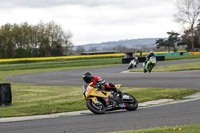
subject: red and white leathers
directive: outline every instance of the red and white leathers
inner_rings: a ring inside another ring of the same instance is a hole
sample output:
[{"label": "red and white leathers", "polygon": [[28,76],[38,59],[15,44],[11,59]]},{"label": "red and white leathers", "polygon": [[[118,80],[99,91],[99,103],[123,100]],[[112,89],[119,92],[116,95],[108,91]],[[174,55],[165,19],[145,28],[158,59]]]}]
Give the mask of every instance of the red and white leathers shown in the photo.
[{"label": "red and white leathers", "polygon": [[103,79],[101,77],[97,76],[93,76],[92,83],[90,86],[94,87],[96,84],[97,83],[101,81]]},{"label": "red and white leathers", "polygon": [[[122,92],[116,88],[114,84],[110,83],[106,83],[104,86],[105,89],[112,90],[120,94],[121,96],[122,94]],[[104,81],[105,82],[101,77],[97,76],[93,76],[92,84],[90,86],[94,87],[97,83]]]}]

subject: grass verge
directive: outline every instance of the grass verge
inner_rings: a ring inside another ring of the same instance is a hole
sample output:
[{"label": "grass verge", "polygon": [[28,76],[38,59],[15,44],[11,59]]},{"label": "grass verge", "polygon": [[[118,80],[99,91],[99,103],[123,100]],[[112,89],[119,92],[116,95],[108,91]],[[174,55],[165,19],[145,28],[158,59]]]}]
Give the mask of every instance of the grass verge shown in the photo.
[{"label": "grass verge", "polygon": [[194,124],[190,125],[176,126],[164,127],[154,128],[148,129],[132,130],[125,131],[113,132],[111,133],[198,133],[200,130],[200,124]]},{"label": "grass verge", "polygon": [[[200,70],[200,62],[196,62],[194,63],[190,63],[178,64],[168,65],[158,66],[154,67],[152,71],[155,72],[166,72],[179,71],[194,70]],[[133,69],[129,72],[142,72],[144,71],[143,68],[139,68],[141,69]]]},{"label": "grass verge", "polygon": [[182,60],[195,59],[200,59],[200,55],[184,55],[182,56],[165,56],[165,60],[167,61],[176,60]]},{"label": "grass verge", "polygon": [[[49,114],[53,113],[74,111],[87,109],[85,103],[82,99],[82,90],[81,86],[47,86],[16,84],[12,84],[12,89],[13,101],[12,106],[0,107],[0,118],[6,117],[23,116],[34,115]],[[96,67],[108,65],[112,65],[121,64],[121,58],[107,58],[103,59],[99,59],[77,60],[61,61],[49,62],[42,62],[22,64],[0,64],[0,76],[1,82],[7,82],[2,80],[2,78],[9,76],[22,74],[42,72],[55,71],[77,69],[83,68]],[[182,97],[190,95],[198,91],[195,90],[182,89],[146,88],[122,88],[122,92],[127,92],[134,95],[137,98],[138,102],[142,102],[159,99],[166,98],[181,99]]]},{"label": "grass verge", "polygon": [[55,61],[50,61],[31,63],[22,63],[6,64],[1,64],[0,67],[0,71],[8,71],[25,70],[42,69],[56,68],[69,67],[78,67],[91,66],[104,65],[117,64],[121,64],[121,58],[117,57],[118,58],[111,58],[93,59],[81,59],[73,60]]},{"label": "grass verge", "polygon": [[[55,113],[64,112],[83,110],[87,109],[85,102],[82,98],[82,87],[80,86],[48,86],[30,85],[16,84],[12,84],[12,88],[13,102],[11,106],[1,107],[0,108],[0,118],[6,117],[25,116],[38,115]],[[121,89],[124,93],[125,92],[129,93],[135,96],[140,103],[146,101],[159,99],[166,98],[179,99],[197,92],[196,90],[184,89],[175,89],[153,88],[129,88],[125,87]]]}]

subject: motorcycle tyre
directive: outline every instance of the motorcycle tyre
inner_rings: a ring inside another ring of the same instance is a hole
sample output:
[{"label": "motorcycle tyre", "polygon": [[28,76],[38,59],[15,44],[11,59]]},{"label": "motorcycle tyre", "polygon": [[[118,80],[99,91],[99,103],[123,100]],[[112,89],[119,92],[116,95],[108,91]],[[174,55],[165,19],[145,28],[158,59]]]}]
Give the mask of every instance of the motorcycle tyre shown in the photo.
[{"label": "motorcycle tyre", "polygon": [[138,107],[138,103],[135,97],[129,94],[125,93],[123,94],[128,95],[134,99],[134,105],[130,105],[129,103],[126,103],[126,110],[131,111],[135,111]]},{"label": "motorcycle tyre", "polygon": [[152,72],[153,66],[151,63],[148,67],[148,71],[150,74],[151,70]]},{"label": "motorcycle tyre", "polygon": [[144,73],[146,73],[147,72],[144,66]]},{"label": "motorcycle tyre", "polygon": [[92,104],[93,101],[90,99],[89,98],[86,102],[86,104],[89,110],[92,112],[96,114],[104,114],[106,110],[106,108],[103,103],[102,105],[102,109],[100,110],[96,109]]},{"label": "motorcycle tyre", "polygon": [[131,65],[127,68],[130,69],[134,68],[133,67],[133,65]]}]

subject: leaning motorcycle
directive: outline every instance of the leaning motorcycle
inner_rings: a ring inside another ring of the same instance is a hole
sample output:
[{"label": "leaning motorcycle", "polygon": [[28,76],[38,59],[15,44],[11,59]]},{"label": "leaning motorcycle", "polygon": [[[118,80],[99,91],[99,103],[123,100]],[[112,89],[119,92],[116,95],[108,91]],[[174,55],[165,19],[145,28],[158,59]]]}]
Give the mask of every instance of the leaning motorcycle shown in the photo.
[{"label": "leaning motorcycle", "polygon": [[138,64],[136,60],[134,58],[129,64],[128,69],[136,68]]},{"label": "leaning motorcycle", "polygon": [[150,57],[150,59],[145,63],[147,64],[144,63],[143,67],[144,65],[144,73],[149,72],[149,74],[152,70],[154,66],[156,66],[157,61],[155,56],[154,56]]},{"label": "leaning motorcycle", "polygon": [[[104,89],[103,85],[98,85],[94,87],[89,86],[93,83],[83,86],[83,99],[86,100],[86,104],[88,109],[92,112],[96,114],[103,114],[107,111],[122,109],[125,109],[129,111],[133,111],[137,109],[138,107],[138,103],[136,99],[131,95],[126,93],[125,92],[121,99],[119,95],[119,94],[111,90],[109,91]],[[119,89],[121,85],[122,84],[118,84],[114,86]]]}]

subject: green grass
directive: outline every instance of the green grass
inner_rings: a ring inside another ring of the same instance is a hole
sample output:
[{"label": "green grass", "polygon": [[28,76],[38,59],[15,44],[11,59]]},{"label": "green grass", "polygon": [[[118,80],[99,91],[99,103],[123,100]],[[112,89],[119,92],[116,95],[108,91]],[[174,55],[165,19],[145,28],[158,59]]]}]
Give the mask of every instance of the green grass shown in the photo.
[{"label": "green grass", "polygon": [[125,131],[113,132],[111,133],[199,133],[200,129],[200,124],[194,124],[190,125],[176,126],[165,127],[153,128],[148,129],[132,130]]},{"label": "green grass", "polygon": [[127,93],[131,94],[136,97],[139,103],[148,101],[161,99],[165,98],[169,99],[173,99],[178,100],[176,99],[181,99],[186,96],[189,95],[193,94],[197,92],[197,90],[187,89],[179,89],[163,88],[129,88],[125,87],[121,89],[123,92],[127,92]]},{"label": "green grass", "polygon": [[0,71],[7,71],[24,70],[41,69],[55,68],[70,67],[76,67],[91,66],[104,65],[117,64],[121,64],[122,60],[122,59],[118,57],[116,58],[112,58],[94,59],[81,59],[73,60],[55,61],[50,61],[31,63],[22,63],[6,64],[1,64],[0,67]]},{"label": "green grass", "polygon": [[200,59],[200,55],[184,55],[182,56],[165,56],[165,60],[167,61],[176,60],[182,60],[195,59]]},{"label": "green grass", "polygon": [[[48,114],[53,113],[74,111],[87,109],[84,100],[82,100],[82,86],[47,86],[35,85],[13,84],[12,82],[12,89],[13,101],[12,106],[0,107],[0,117],[7,117],[20,116],[35,115]],[[22,63],[14,64],[0,64],[0,82],[7,82],[2,80],[2,78],[9,76],[22,74],[43,72],[54,71],[66,70],[95,67],[103,66],[108,65],[112,65],[121,64],[121,58],[105,58],[101,59],[87,59],[73,60],[57,61],[41,62],[21,64]],[[127,92],[134,95],[137,98],[138,102],[142,102],[159,99],[165,98],[180,99],[185,96],[193,94],[198,91],[187,89],[169,89],[159,88],[161,89],[155,88],[125,88],[125,87],[121,89],[123,92]]]},{"label": "green grass", "polygon": [[[0,118],[5,117],[23,116],[36,115],[48,114],[61,112],[65,112],[82,110],[86,110],[87,108],[85,102],[82,98],[82,87],[80,86],[50,86],[30,85],[16,84],[12,84],[12,88],[13,102],[11,106],[1,107],[0,108]],[[198,91],[194,90],[186,89],[180,89],[148,88],[126,88],[128,87],[120,89],[124,92],[130,93],[131,94],[135,96],[140,103],[146,101],[160,99],[165,98],[180,99],[186,96],[193,94]]]},{"label": "green grass", "polygon": [[[193,62],[195,63],[191,63],[175,64],[171,65],[155,66],[152,71],[153,72],[166,72],[179,71],[194,70],[200,70],[200,62]],[[143,68],[139,68],[141,69],[133,69],[129,72],[142,72],[144,71]]]}]

